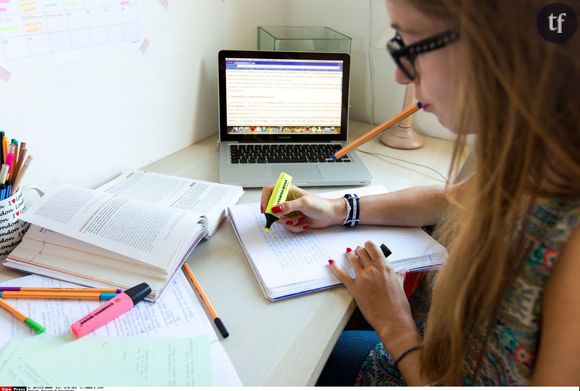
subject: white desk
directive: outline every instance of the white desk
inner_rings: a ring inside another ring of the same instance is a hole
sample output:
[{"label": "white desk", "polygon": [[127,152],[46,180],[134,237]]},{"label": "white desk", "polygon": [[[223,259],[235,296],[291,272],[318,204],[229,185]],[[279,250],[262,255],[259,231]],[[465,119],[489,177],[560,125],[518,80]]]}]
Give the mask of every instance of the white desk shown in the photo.
[{"label": "white desk", "polygon": [[[244,385],[289,385],[293,386],[314,385],[340,333],[355,308],[355,303],[343,287],[273,303],[265,299],[228,221],[224,221],[214,236],[197,247],[188,262],[229,331],[230,337],[222,341],[233,362]],[[143,168],[156,172],[211,181],[218,181],[217,152],[217,136],[211,136],[183,150]],[[373,184],[382,184],[392,191],[420,185],[441,183],[441,177],[426,169],[393,160],[389,163],[376,157],[360,153],[361,157],[373,175]],[[453,143],[427,137],[423,148],[412,151],[402,151],[391,149],[374,140],[362,146],[363,150],[381,153],[429,166],[447,176]],[[370,129],[370,125],[352,121],[351,134],[353,138]],[[239,203],[256,202],[260,197],[260,190],[254,189],[246,192]],[[0,281],[19,277],[20,274],[0,268]]]}]

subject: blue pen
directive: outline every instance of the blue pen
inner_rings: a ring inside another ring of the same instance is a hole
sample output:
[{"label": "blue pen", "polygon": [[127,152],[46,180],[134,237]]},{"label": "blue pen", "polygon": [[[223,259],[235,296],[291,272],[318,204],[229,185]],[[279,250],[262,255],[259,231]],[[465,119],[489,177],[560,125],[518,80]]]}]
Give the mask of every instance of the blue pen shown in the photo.
[{"label": "blue pen", "polygon": [[6,188],[4,197],[7,198],[11,196],[12,189],[12,185],[8,182],[6,182]]},{"label": "blue pen", "polygon": [[6,195],[6,187],[3,183],[0,187],[0,200],[4,200]]}]

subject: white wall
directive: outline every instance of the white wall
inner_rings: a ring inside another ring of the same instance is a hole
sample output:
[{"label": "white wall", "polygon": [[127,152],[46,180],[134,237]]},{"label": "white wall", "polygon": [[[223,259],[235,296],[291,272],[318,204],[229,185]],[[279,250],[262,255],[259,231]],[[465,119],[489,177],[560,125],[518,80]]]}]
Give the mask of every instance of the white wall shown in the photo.
[{"label": "white wall", "polygon": [[[217,82],[216,73],[217,51],[224,48],[255,49],[257,25],[327,25],[352,37],[351,119],[370,122],[369,51],[369,16],[372,4],[374,27],[370,39],[371,44],[377,39],[387,24],[385,0],[171,0],[166,10],[156,0],[141,0],[144,35],[151,43],[145,54],[137,50],[110,53],[65,64],[13,72],[9,82],[0,81],[0,129],[7,130],[8,136],[27,141],[34,160],[24,182],[49,190],[65,182],[94,187],[127,170],[145,165],[183,148],[217,131]],[[376,99],[375,122],[383,121],[400,110],[404,89],[393,81],[394,65],[384,50],[370,48],[374,60]],[[433,120],[424,120],[421,113],[421,126],[433,134],[443,136],[448,134]]]},{"label": "white wall", "polygon": [[94,187],[126,170],[140,167],[185,147],[217,130],[217,50],[225,48],[255,49],[256,45],[256,26],[283,24],[288,2],[284,0],[173,0],[165,10],[156,0],[142,0],[144,34],[151,43],[144,55],[138,50],[115,52],[66,64],[13,72],[8,82],[0,81],[0,127],[10,136],[27,142],[34,159],[23,183],[50,189],[65,182]]},{"label": "white wall", "polygon": [[[385,0],[290,0],[288,19],[290,25],[326,25],[336,29],[352,38],[351,57],[351,119],[368,122],[380,123],[393,116],[401,110],[404,91],[404,87],[396,83],[394,79],[395,66],[385,49],[374,48],[373,45],[380,37],[385,28],[390,24],[387,13]],[[433,115],[421,112],[414,116],[414,127],[419,131],[437,137],[449,139],[453,136],[448,130],[441,126]],[[374,118],[371,118],[371,99],[372,93],[370,85],[371,71],[369,65],[369,52],[372,57],[370,61],[373,65],[374,75],[374,101],[375,105]]]}]

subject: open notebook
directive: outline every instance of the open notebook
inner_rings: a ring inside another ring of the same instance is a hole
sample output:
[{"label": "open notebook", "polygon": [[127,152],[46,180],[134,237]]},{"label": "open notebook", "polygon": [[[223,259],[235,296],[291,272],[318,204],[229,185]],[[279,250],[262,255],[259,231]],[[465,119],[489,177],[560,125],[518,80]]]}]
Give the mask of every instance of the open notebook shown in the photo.
[{"label": "open notebook", "polygon": [[[392,252],[388,259],[395,270],[405,270],[416,271],[435,268],[441,265],[448,255],[445,248],[420,228],[373,226],[359,226],[353,229],[340,226],[306,231],[298,234],[289,232],[281,226],[275,224],[267,234],[263,232],[265,221],[257,203],[234,205],[229,208],[229,218],[252,268],[266,297],[272,301],[329,288],[341,284],[328,268],[328,259],[336,260],[338,266],[345,268],[354,276],[354,272],[346,260],[345,253],[346,247],[354,248],[370,239],[379,244],[385,243]],[[355,193],[360,196],[388,192],[383,186],[368,187],[322,194],[327,197],[340,197],[345,193]]]},{"label": "open notebook", "polygon": [[243,189],[239,187],[170,176],[142,171],[134,171],[110,182],[96,190],[70,186],[64,186],[44,197],[23,215],[22,219],[33,224],[17,247],[8,257],[3,266],[52,277],[88,286],[111,286],[125,289],[145,281],[153,288],[148,300],[155,301],[199,241],[212,235],[216,229],[227,207],[235,204],[243,194]]}]

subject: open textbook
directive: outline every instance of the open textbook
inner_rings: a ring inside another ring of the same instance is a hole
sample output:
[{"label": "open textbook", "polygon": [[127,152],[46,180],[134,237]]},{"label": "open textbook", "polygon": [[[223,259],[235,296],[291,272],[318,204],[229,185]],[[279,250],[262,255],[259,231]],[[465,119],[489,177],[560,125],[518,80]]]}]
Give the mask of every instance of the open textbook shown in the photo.
[{"label": "open textbook", "polygon": [[[12,299],[10,303],[47,328],[45,334],[38,336],[33,333],[15,317],[5,311],[0,312],[0,379],[7,384],[34,386],[46,385],[55,386],[85,385],[140,386],[190,386],[195,385],[242,386],[238,375],[195,293],[181,270],[168,285],[165,293],[156,303],[142,302],[129,311],[82,339],[75,339],[70,332],[70,325],[102,304],[98,301],[82,300],[52,300]],[[35,275],[31,275],[2,283],[7,286],[77,287],[73,284]],[[104,351],[102,343],[118,343],[123,346],[116,346],[114,352]],[[189,338],[198,339],[197,350],[186,343]],[[110,375],[103,376],[112,366],[117,368]],[[139,360],[133,355],[138,349]],[[86,364],[89,355],[90,365]],[[93,345],[98,340],[101,344]]]},{"label": "open textbook", "polygon": [[241,187],[194,180],[141,171],[133,171],[114,180],[95,190],[67,185],[44,197],[23,214],[22,219],[32,224],[22,241],[8,257],[4,265],[11,268],[52,277],[88,286],[111,286],[125,289],[145,281],[152,287],[152,294],[146,299],[155,301],[199,241],[213,235],[227,207],[235,204],[244,193]]},{"label": "open textbook", "polygon": [[[347,247],[355,248],[368,240],[373,240],[379,245],[385,243],[392,252],[388,259],[394,269],[416,271],[439,267],[448,256],[445,248],[420,228],[403,227],[370,226],[360,225],[353,229],[340,226],[311,230],[299,233],[291,233],[279,225],[274,227],[267,233],[263,232],[265,221],[257,203],[231,206],[228,214],[235,231],[252,268],[266,297],[272,301],[337,286],[340,282],[329,269],[328,259],[336,260],[338,266],[344,268],[354,276],[354,272],[346,260],[345,251]],[[345,191],[320,194],[326,197],[340,197],[346,193],[355,193],[360,196],[388,192],[382,185]]]}]

